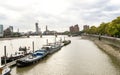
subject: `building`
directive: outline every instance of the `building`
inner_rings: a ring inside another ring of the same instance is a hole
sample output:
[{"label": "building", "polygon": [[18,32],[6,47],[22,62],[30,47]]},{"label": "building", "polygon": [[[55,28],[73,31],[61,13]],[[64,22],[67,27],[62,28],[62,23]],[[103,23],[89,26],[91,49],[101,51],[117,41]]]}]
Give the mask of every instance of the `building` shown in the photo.
[{"label": "building", "polygon": [[47,25],[46,26],[46,31],[49,31]]},{"label": "building", "polygon": [[48,28],[46,24],[46,29],[43,33],[43,35],[53,35],[57,34],[57,31],[52,30],[54,31],[52,31],[48,30]]},{"label": "building", "polygon": [[4,30],[4,37],[11,37],[12,33],[9,27],[8,28]]},{"label": "building", "polygon": [[47,24],[45,30],[43,33],[43,35],[49,35],[50,31],[48,29]]},{"label": "building", "polygon": [[74,32],[79,32],[79,27],[77,23],[74,27]]},{"label": "building", "polygon": [[84,32],[85,31],[89,29],[89,25],[84,25],[83,28]]},{"label": "building", "polygon": [[4,33],[3,29],[3,25],[0,25],[0,37],[3,37]]},{"label": "building", "polygon": [[35,35],[41,35],[42,34],[41,30],[38,25],[38,23],[35,23],[35,27],[36,31],[35,30]]},{"label": "building", "polygon": [[79,27],[77,23],[76,25],[72,26],[71,25],[69,29],[71,33],[74,33],[79,32]]},{"label": "building", "polygon": [[35,33],[38,34],[39,32],[39,30],[38,23],[35,23],[36,31]]},{"label": "building", "polygon": [[13,26],[9,26],[10,31],[13,33]]},{"label": "building", "polygon": [[70,32],[74,32],[74,27],[72,26],[68,29],[70,29]]}]

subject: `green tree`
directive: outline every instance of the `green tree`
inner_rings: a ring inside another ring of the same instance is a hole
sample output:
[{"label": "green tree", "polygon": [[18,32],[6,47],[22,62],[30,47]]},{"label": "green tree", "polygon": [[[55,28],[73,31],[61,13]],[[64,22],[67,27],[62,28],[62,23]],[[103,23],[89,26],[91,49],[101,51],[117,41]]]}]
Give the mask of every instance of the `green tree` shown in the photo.
[{"label": "green tree", "polygon": [[98,33],[102,35],[103,35],[107,34],[108,24],[110,23],[103,23],[105,22],[101,23],[99,27],[98,28]]},{"label": "green tree", "polygon": [[97,31],[97,27],[93,26],[92,25],[88,31],[88,33],[93,34],[97,34],[98,32]]},{"label": "green tree", "polygon": [[120,37],[120,17],[117,17],[117,18],[113,20],[113,21],[109,23],[107,32],[108,32],[109,35],[114,36]]},{"label": "green tree", "polygon": [[107,35],[114,36],[117,31],[115,27],[115,26],[110,23],[108,26],[107,32],[109,34]]},{"label": "green tree", "polygon": [[113,36],[120,37],[120,17],[117,17],[117,18],[111,21],[112,22],[104,23],[104,22],[99,25],[101,26],[98,27],[94,27],[96,26],[89,27],[91,28],[83,32],[85,32],[91,34],[99,34]]}]

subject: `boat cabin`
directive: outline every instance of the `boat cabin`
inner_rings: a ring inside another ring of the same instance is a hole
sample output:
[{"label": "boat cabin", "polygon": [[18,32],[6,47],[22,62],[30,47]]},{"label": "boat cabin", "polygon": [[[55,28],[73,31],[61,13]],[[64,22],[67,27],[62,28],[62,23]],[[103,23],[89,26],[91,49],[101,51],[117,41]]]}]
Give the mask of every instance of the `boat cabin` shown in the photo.
[{"label": "boat cabin", "polygon": [[49,50],[51,49],[51,46],[43,46],[42,49]]}]

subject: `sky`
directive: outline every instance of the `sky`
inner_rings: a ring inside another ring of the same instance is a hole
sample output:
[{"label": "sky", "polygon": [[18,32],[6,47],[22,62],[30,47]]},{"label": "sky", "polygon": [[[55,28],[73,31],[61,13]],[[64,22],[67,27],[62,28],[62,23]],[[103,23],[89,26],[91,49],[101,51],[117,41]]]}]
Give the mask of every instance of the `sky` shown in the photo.
[{"label": "sky", "polygon": [[2,24],[4,25],[4,29],[10,26],[13,26],[16,32],[19,27],[19,31],[24,32],[31,31],[35,31],[35,23],[38,22],[41,29],[43,31],[45,30],[45,26],[47,25],[49,30],[64,31],[68,31],[70,26],[77,24],[79,25],[81,31],[83,29],[83,25],[88,25],[93,26],[91,25],[99,26],[100,23],[105,22],[109,22],[116,18],[116,17],[120,16],[120,1],[118,0],[0,0],[0,24]]}]

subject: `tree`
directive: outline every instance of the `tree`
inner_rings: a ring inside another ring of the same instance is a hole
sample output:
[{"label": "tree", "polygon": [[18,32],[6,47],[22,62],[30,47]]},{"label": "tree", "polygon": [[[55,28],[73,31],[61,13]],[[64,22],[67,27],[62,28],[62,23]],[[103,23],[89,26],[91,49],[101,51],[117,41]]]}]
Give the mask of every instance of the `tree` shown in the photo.
[{"label": "tree", "polygon": [[120,17],[116,17],[118,18],[113,20],[113,21],[109,23],[108,30],[107,31],[109,35],[114,36],[120,37]]},{"label": "tree", "polygon": [[105,22],[101,23],[99,27],[98,28],[98,33],[102,35],[103,35],[107,34],[108,24],[110,23],[103,23]]},{"label": "tree", "polygon": [[97,27],[93,26],[92,25],[88,31],[88,33],[93,34],[97,34]]},{"label": "tree", "polygon": [[120,17],[117,17],[117,18],[111,21],[112,22],[104,23],[104,22],[100,24],[100,26],[99,27],[95,27],[95,26],[90,27],[90,29],[85,31],[86,33],[93,34],[99,34],[113,36],[120,37]]}]

